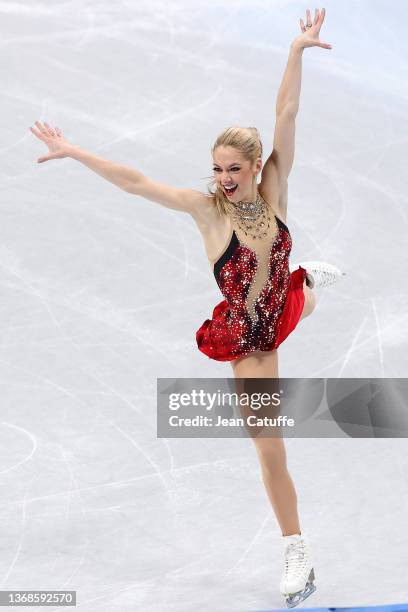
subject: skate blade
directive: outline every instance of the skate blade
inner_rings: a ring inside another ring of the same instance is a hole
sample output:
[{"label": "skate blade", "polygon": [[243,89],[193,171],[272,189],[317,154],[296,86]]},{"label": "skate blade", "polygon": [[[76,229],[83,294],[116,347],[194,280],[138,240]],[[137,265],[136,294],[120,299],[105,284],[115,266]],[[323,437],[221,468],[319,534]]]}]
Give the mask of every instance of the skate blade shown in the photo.
[{"label": "skate blade", "polygon": [[312,583],[308,583],[305,588],[305,590],[301,593],[297,593],[289,596],[286,601],[288,608],[292,608],[296,606],[302,602],[314,592],[316,591],[316,586]]}]

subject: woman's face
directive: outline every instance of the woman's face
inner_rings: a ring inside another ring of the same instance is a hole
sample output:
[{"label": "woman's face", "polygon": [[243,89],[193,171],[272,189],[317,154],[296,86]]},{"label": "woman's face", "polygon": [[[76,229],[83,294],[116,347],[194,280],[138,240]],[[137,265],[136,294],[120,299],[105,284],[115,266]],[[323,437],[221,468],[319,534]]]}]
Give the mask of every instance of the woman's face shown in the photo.
[{"label": "woman's face", "polygon": [[254,176],[258,174],[263,162],[259,158],[254,165],[243,157],[241,152],[230,146],[218,146],[213,153],[213,169],[216,185],[219,186],[230,201],[237,202],[241,200],[245,200],[249,201],[253,199]]}]

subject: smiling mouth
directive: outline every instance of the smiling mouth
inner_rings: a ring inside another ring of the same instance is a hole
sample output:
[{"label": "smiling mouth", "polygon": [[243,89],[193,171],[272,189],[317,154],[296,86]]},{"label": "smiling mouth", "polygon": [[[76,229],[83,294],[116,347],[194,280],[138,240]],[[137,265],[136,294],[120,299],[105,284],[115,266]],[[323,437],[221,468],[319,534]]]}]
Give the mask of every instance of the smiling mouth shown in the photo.
[{"label": "smiling mouth", "polygon": [[238,185],[233,186],[235,187],[229,188],[224,185],[223,187],[227,195],[232,195],[235,191],[237,189]]}]

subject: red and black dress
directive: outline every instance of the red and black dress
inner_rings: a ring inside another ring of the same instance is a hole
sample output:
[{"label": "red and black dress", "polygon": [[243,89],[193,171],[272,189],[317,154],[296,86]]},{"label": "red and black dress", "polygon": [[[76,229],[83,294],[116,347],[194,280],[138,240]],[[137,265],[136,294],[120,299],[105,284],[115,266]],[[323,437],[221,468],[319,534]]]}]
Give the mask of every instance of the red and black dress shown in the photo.
[{"label": "red and black dress", "polygon": [[220,361],[231,361],[256,350],[269,351],[277,348],[294,329],[299,322],[304,304],[303,282],[306,277],[306,270],[300,266],[296,271],[289,273],[289,257],[292,246],[291,236],[288,227],[273,213],[267,237],[255,239],[250,236],[244,235],[241,229],[231,223],[232,231],[228,246],[224,252],[214,264],[214,274],[218,285],[225,299],[214,308],[211,320],[206,320],[196,332],[196,339],[199,350],[210,358]]}]

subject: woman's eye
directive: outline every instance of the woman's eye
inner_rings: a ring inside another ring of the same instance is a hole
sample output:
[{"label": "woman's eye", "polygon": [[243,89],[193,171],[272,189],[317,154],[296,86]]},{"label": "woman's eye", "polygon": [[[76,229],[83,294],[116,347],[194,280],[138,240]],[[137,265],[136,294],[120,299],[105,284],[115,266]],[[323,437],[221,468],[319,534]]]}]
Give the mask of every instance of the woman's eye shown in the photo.
[{"label": "woman's eye", "polygon": [[[233,167],[232,169],[231,167],[231,171],[238,171],[241,169],[237,167]],[[220,172],[220,169],[218,168],[213,168],[213,171],[216,172]]]}]

